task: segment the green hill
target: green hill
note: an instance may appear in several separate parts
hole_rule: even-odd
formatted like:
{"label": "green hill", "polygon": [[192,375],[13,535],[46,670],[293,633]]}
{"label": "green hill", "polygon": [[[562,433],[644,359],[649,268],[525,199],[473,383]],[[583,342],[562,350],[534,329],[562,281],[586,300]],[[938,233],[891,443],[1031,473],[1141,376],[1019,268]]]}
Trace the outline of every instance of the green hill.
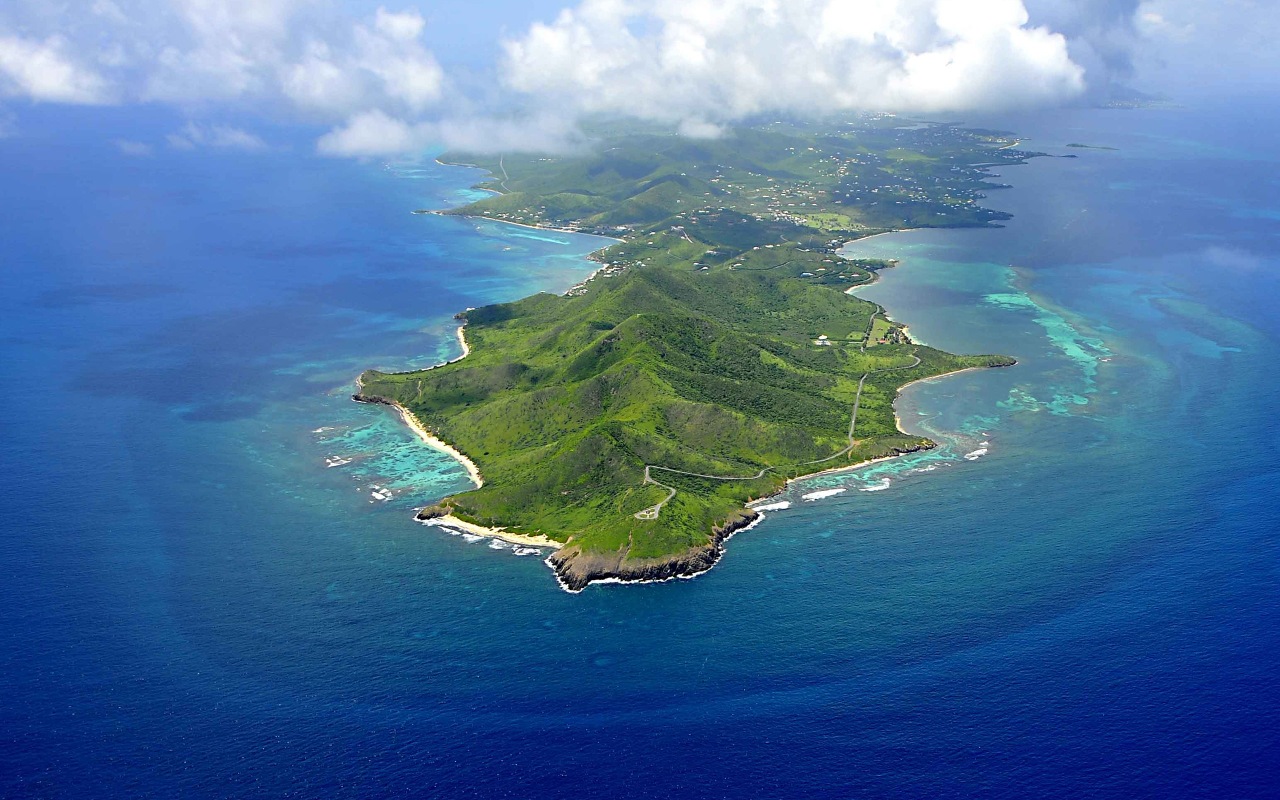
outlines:
{"label": "green hill", "polygon": [[[598,155],[553,159],[504,159],[495,166],[509,192],[467,207],[463,212],[584,228],[605,224],[631,226],[625,241],[595,255],[609,271],[563,297],[544,294],[464,313],[470,356],[430,370],[393,374],[365,372],[359,399],[396,403],[475,462],[484,476],[484,487],[444,499],[424,516],[450,514],[469,522],[529,535],[541,534],[565,545],[550,560],[565,585],[576,590],[599,578],[643,579],[697,573],[717,561],[725,537],[755,517],[743,504],[778,490],[788,478],[933,445],[897,431],[892,406],[899,387],[911,381],[970,367],[1011,365],[1007,356],[956,356],[914,343],[874,305],[845,293],[884,264],[846,261],[819,227],[750,211],[749,191],[734,182],[717,187],[692,173],[726,170],[715,160],[727,145],[643,136],[604,143]],[[746,144],[725,160],[776,185],[780,177],[814,183],[814,157],[794,155],[798,145],[816,138],[770,131],[739,134]],[[993,146],[958,133],[951,149],[993,161]],[[899,180],[917,164],[931,170],[935,156],[891,159]],[[826,195],[823,202],[850,220],[860,209]],[[830,192],[845,192],[847,175],[835,169],[827,182]],[[881,144],[901,149],[900,136],[890,136]]]}

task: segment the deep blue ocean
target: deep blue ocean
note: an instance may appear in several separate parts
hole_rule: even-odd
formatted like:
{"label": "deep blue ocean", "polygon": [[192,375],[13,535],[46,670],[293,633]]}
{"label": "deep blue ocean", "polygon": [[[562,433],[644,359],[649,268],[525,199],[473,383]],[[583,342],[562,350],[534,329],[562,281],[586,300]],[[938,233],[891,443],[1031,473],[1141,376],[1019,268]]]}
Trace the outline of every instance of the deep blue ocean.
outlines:
{"label": "deep blue ocean", "polygon": [[412,508],[468,486],[461,468],[417,442],[387,411],[348,400],[360,370],[421,367],[457,355],[452,314],[466,307],[567,288],[588,273],[599,240],[409,212],[466,202],[479,172],[432,163],[359,163],[315,158],[304,139],[260,153],[158,151],[145,159],[122,155],[109,140],[139,134],[113,113],[33,109],[0,150],[0,797],[1257,798],[1280,796],[1280,167],[1280,119],[1266,102],[1202,108],[1074,111],[980,123],[1013,129],[1050,157],[1003,169],[988,204],[1016,215],[1003,229],[905,232],[866,240],[849,250],[902,261],[863,291],[925,342],[955,351],[1011,353],[1021,364],[913,385],[897,405],[905,425],[939,440],[939,450],[792,487],[792,506],[733,539],[719,567],[694,580],[563,593],[541,561],[412,523]]}

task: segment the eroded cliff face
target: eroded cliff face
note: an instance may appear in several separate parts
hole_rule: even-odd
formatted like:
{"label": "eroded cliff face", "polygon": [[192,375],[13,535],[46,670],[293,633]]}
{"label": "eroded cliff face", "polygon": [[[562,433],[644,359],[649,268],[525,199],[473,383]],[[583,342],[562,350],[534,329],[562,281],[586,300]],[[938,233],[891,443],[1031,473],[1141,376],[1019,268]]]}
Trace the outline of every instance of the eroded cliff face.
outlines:
{"label": "eroded cliff face", "polygon": [[717,563],[724,553],[724,544],[733,534],[750,526],[761,517],[760,513],[745,509],[714,529],[711,542],[664,558],[629,558],[624,550],[613,553],[584,552],[571,541],[566,546],[550,556],[546,562],[553,568],[561,585],[570,592],[578,592],[593,582],[610,579],[625,582],[657,581],[680,577],[690,577],[707,571]]}

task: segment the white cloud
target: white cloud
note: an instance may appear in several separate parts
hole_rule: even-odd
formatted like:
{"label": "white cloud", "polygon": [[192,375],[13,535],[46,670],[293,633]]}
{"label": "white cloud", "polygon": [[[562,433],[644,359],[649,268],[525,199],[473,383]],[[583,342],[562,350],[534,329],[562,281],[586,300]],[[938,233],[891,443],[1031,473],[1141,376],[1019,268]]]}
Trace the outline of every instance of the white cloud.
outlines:
{"label": "white cloud", "polygon": [[432,146],[476,152],[563,152],[578,146],[581,139],[574,118],[548,114],[507,117],[457,115],[427,122],[411,122],[375,110],[357,114],[319,139],[317,152],[333,156],[364,157],[386,156],[418,153]]}
{"label": "white cloud", "polygon": [[125,155],[135,157],[146,157],[152,155],[153,151],[152,146],[147,143],[124,139],[117,139],[112,142],[120,152]]}
{"label": "white cloud", "polygon": [[1084,90],[1084,71],[1070,59],[1065,38],[1030,24],[1022,0],[882,0],[876,3],[854,3],[842,0],[586,0],[546,24],[535,24],[524,36],[505,42],[504,80],[512,89],[590,112],[616,112],[672,121],[725,122],[768,111],[811,113],[857,109],[945,112],[1063,102]]}
{"label": "white cloud", "polygon": [[444,74],[432,55],[419,42],[426,21],[415,12],[392,14],[379,7],[372,27],[357,26],[355,30],[356,57],[351,66],[365,71],[376,78],[387,97],[402,104],[411,111],[420,112],[439,98],[444,81]]}
{"label": "white cloud", "polygon": [[37,101],[77,104],[102,104],[110,101],[107,82],[93,71],[77,63],[68,51],[72,48],[62,36],[52,35],[42,40],[32,40],[10,35],[0,35],[0,94],[24,97]]}
{"label": "white cloud", "polygon": [[475,116],[449,116],[434,125],[433,141],[446,148],[476,152],[566,152],[582,145],[582,135],[579,131],[574,117],[552,112],[541,112],[511,117]]}
{"label": "white cloud", "polygon": [[363,101],[364,87],[352,70],[346,69],[339,65],[329,45],[319,41],[313,41],[308,44],[305,54],[297,62],[281,67],[281,88],[286,97],[301,109],[310,112],[339,114],[359,106]]}
{"label": "white cloud", "polygon": [[[1280,7],[1271,0],[1224,0],[1213,6],[1197,0],[573,0],[559,15],[504,42],[497,82],[475,80],[467,92],[451,79],[425,44],[430,19],[407,3],[387,7],[372,0],[8,0],[0,4],[0,97],[59,103],[164,102],[205,121],[231,111],[239,121],[255,115],[335,126],[317,145],[322,152],[368,155],[419,150],[430,143],[475,149],[562,149],[576,142],[574,121],[587,112],[621,113],[670,122],[690,137],[715,137],[733,122],[765,111],[802,114],[877,109],[939,114],[1067,102],[1137,67],[1178,81],[1238,86],[1241,80],[1276,82]],[[169,136],[172,146],[264,148],[262,140],[240,129],[209,124]],[[493,118],[488,108],[524,108],[524,116]]]}
{"label": "white cloud", "polygon": [[[416,11],[393,12],[381,7],[359,16],[331,0],[94,0],[83,9],[26,0],[13,0],[14,5],[0,8],[0,95],[67,103],[93,103],[115,98],[125,102],[161,102],[204,109],[228,106],[273,114],[293,110],[312,120],[335,121],[378,107],[389,113],[421,115],[438,102],[445,86],[445,73],[423,42],[427,21]],[[23,36],[5,32],[22,29]]]}
{"label": "white cloud", "polygon": [[182,150],[191,150],[201,147],[250,151],[258,151],[267,149],[267,145],[260,137],[238,128],[222,125],[200,125],[190,121],[180,132],[169,134],[166,138],[171,147]]}
{"label": "white cloud", "polygon": [[420,113],[440,98],[445,74],[421,41],[426,21],[416,12],[392,13],[381,7],[366,22],[325,18],[323,6],[311,0],[177,0],[186,43],[169,45],[160,50],[143,95],[148,98],[183,103],[236,100],[242,102],[283,100],[309,116],[332,120],[375,107],[394,112]]}
{"label": "white cloud", "polygon": [[1139,39],[1136,22],[1140,0],[1024,0],[1033,23],[1044,26],[1066,37],[1072,60],[1086,69],[1091,90],[1100,95],[1105,94],[1114,80],[1128,80],[1132,71],[1132,55]]}
{"label": "white cloud", "polygon": [[682,136],[697,139],[715,139],[724,135],[725,131],[724,127],[695,117],[691,117],[684,120],[679,124],[678,131]]}
{"label": "white cloud", "polygon": [[402,120],[391,117],[381,111],[375,110],[356,114],[344,124],[321,137],[317,143],[317,151],[326,155],[364,157],[405,153],[424,148],[430,141],[430,127],[421,125],[416,126]]}

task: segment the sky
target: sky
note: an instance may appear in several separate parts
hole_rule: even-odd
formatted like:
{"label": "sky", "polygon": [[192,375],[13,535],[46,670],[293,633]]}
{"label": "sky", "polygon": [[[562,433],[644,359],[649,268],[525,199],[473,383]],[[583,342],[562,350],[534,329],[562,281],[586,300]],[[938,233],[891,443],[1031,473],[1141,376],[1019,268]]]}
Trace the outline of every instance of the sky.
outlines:
{"label": "sky", "polygon": [[165,108],[167,128],[117,142],[126,155],[144,156],[159,149],[269,151],[278,125],[302,125],[319,155],[372,158],[442,146],[494,150],[565,148],[578,140],[578,121],[591,114],[625,115],[668,124],[690,137],[715,137],[734,123],[769,114],[815,116],[862,111],[947,115],[1104,102],[1123,86],[1168,95],[1275,90],[1280,82],[1280,4],[1269,0],[805,0],[501,0],[381,2],[331,0],[7,0],[0,7],[0,137],[22,136],[24,117],[45,106],[82,106],[106,115]]}

